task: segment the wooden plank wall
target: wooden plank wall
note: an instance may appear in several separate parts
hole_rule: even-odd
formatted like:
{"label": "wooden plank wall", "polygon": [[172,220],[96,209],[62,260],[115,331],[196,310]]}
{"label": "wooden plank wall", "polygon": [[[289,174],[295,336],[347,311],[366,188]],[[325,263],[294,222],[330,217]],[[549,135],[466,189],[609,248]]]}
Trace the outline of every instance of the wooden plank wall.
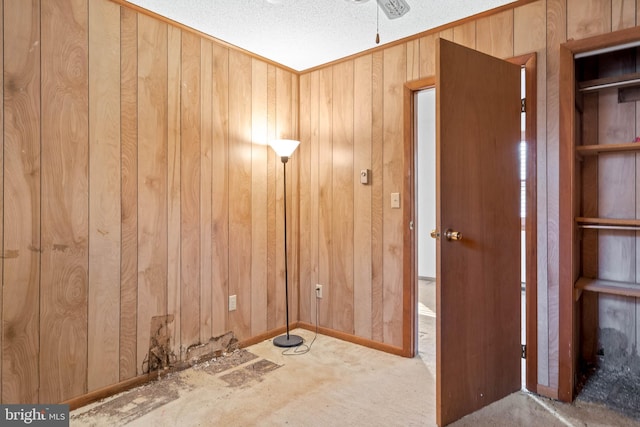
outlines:
{"label": "wooden plank wall", "polygon": [[[402,210],[390,209],[389,194],[400,190],[406,166],[403,162],[402,91],[405,82],[434,75],[434,41],[440,36],[504,58],[536,51],[538,55],[538,381],[550,395],[558,384],[558,47],[567,38],[581,38],[636,25],[640,10],[633,0],[539,0],[298,75],[159,20],[103,0],[62,0],[55,2],[2,0],[2,136],[1,224],[2,264],[1,402],[56,402],[141,374],[146,367],[151,317],[172,314],[172,349],[179,359],[189,346],[231,330],[244,340],[284,324],[282,213],[282,164],[264,144],[271,137],[300,137],[303,143],[287,165],[289,231],[292,319],[315,322],[314,284],[325,284],[318,315],[322,326],[402,348]],[[362,186],[358,181],[360,169],[372,170],[371,186]],[[228,295],[237,294],[238,310],[227,313]],[[109,347],[98,352],[94,343],[107,340]]]}
{"label": "wooden plank wall", "polygon": [[39,248],[41,252],[40,273],[40,313],[39,402],[55,402],[64,400],[66,396],[82,394],[87,388],[88,318],[103,314],[96,312],[88,313],[89,198],[88,177],[89,158],[88,47],[88,2],[79,0],[60,2],[42,2],[41,7],[41,141],[41,239]]}
{"label": "wooden plank wall", "polygon": [[[276,247],[282,248],[282,167],[265,144],[272,137],[298,137],[298,75],[108,0],[61,0],[53,2],[4,0],[0,9],[2,84],[0,151],[0,212],[2,328],[0,374],[2,403],[55,403],[143,374],[148,368],[151,319],[156,316],[174,315],[169,323],[171,349],[179,360],[189,347],[232,330],[241,341],[284,325],[282,276],[275,274]],[[289,197],[297,196],[297,155],[290,160]],[[238,295],[238,310],[227,312],[228,294]],[[297,236],[298,219],[290,221],[290,236]],[[297,299],[293,297],[291,311],[297,319]]]}
{"label": "wooden plank wall", "polygon": [[[400,190],[404,167],[402,155],[403,133],[401,112],[403,83],[433,75],[435,68],[434,43],[439,36],[502,58],[537,52],[537,122],[538,312],[538,380],[542,394],[557,395],[558,377],[558,273],[559,166],[558,100],[559,45],[569,38],[578,39],[636,25],[640,9],[633,0],[540,0],[453,26],[395,45],[302,73],[301,78],[301,152],[310,172],[300,175],[300,192],[311,194],[301,206],[300,218],[310,230],[312,246],[300,259],[300,320],[314,322],[313,288],[316,282],[324,285],[324,297],[320,302],[320,325],[397,347],[402,347],[402,266],[402,212],[390,209],[390,193]],[[353,283],[344,283],[344,270],[333,265],[337,259],[353,261]],[[364,168],[372,169],[372,183],[366,190],[359,184],[357,172]],[[345,70],[355,75],[355,88],[345,89],[351,77],[344,77]],[[344,218],[353,218],[353,224],[331,220],[339,211]],[[354,311],[332,318],[330,313],[338,313],[337,307]],[[336,195],[337,187],[331,184],[334,179],[341,183],[340,195]],[[345,127],[345,115],[349,115],[352,126]],[[343,78],[346,82],[336,84],[331,78]],[[344,94],[352,94],[353,102],[344,99]],[[353,179],[343,181],[349,173]]]}
{"label": "wooden plank wall", "polygon": [[89,194],[96,195],[90,199],[89,212],[89,312],[97,315],[89,317],[88,346],[88,389],[96,389],[119,381],[119,348],[121,229],[121,208],[120,185],[121,168],[120,111],[120,10],[115,4],[98,2],[89,9],[89,52],[103,52],[103,55],[90,55],[89,60],[89,154]]}
{"label": "wooden plank wall", "polygon": [[5,123],[3,136],[4,144],[3,164],[4,186],[3,191],[4,195],[2,319],[2,398],[17,403],[38,403],[39,376],[38,371],[40,340],[40,319],[39,314],[40,288],[40,205],[41,201],[40,182],[41,159],[40,150],[40,115],[41,103],[40,80],[40,2],[35,0],[30,2],[4,1],[4,37],[16,40],[4,46],[4,94],[3,115]]}

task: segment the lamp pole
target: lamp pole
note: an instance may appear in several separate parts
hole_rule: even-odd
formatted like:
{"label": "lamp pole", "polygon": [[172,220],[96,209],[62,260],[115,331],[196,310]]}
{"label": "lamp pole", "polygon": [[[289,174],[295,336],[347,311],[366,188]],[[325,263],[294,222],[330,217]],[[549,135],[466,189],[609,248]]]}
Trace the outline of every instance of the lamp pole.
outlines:
{"label": "lamp pole", "polygon": [[288,284],[288,261],[287,238],[287,203],[286,180],[286,164],[288,160],[288,157],[282,157],[281,160],[283,164],[284,197],[284,250],[285,272],[285,294],[286,298],[285,302],[286,310],[286,338],[288,342],[290,340],[289,327],[289,307]]}
{"label": "lamp pole", "polygon": [[[302,337],[295,335],[290,335],[289,316],[289,304],[288,281],[288,257],[287,234],[287,202],[286,179],[286,164],[292,151],[297,147],[298,143],[296,140],[292,150],[289,145],[286,155],[282,152],[282,149],[278,150],[275,141],[272,145],[275,151],[280,155],[283,166],[284,194],[284,251],[285,273],[285,289],[286,327],[286,335],[282,335],[274,338],[273,342],[275,346],[288,348],[289,347],[297,347],[303,343]],[[284,140],[291,143],[293,141]]]}

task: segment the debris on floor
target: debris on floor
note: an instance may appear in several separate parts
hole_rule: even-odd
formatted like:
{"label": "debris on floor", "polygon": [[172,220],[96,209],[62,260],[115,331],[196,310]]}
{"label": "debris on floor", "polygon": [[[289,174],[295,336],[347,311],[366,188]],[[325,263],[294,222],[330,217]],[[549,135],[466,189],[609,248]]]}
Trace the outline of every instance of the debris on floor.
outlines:
{"label": "debris on floor", "polygon": [[229,386],[234,387],[247,386],[251,380],[263,381],[262,377],[281,366],[265,359],[259,359],[258,356],[244,349],[237,349],[230,352],[218,353],[218,357],[214,357],[195,364],[189,369],[178,371],[173,371],[161,376],[155,381],[89,405],[84,412],[81,408],[77,414],[72,415],[72,419],[86,421],[97,419],[110,425],[123,425],[131,422],[145,415],[154,410],[170,403],[198,387],[198,382],[203,379],[194,380],[194,371],[204,372],[222,381],[220,387]]}
{"label": "debris on floor", "polygon": [[232,387],[239,387],[247,384],[253,380],[262,381],[261,376],[278,368],[281,366],[264,359],[247,366],[243,369],[239,369],[219,377],[226,382]]}
{"label": "debris on floor", "polygon": [[183,380],[179,373],[173,373],[162,378],[107,399],[94,405],[91,409],[74,418],[87,420],[98,416],[108,418],[111,425],[123,425],[143,416],[150,412],[179,398],[181,390],[191,390],[193,387]]}
{"label": "debris on floor", "polygon": [[197,371],[204,371],[214,375],[225,371],[237,366],[244,364],[257,358],[258,356],[244,349],[239,349],[229,353],[225,353],[220,357],[215,357],[209,360],[206,360],[193,366],[193,369]]}
{"label": "debris on floor", "polygon": [[631,368],[618,366],[615,362],[613,363],[604,360],[607,356],[599,356],[599,368],[592,367],[585,375],[584,382],[576,400],[594,403],[599,403],[613,410],[640,422],[640,375]]}

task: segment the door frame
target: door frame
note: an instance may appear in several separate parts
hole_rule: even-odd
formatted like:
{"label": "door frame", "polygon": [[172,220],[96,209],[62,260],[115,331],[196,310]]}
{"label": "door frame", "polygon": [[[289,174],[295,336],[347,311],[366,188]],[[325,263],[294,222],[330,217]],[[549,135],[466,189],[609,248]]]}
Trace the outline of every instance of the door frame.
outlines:
{"label": "door frame", "polygon": [[[526,269],[526,343],[527,347],[526,386],[529,391],[537,392],[537,235],[537,117],[536,113],[537,99],[537,58],[535,52],[507,59],[507,61],[525,68],[526,101],[525,106],[527,112],[525,137],[527,142],[527,174],[525,234],[526,238],[526,255],[525,259]],[[435,75],[426,78],[407,82],[404,87],[404,141],[403,152],[405,168],[403,190],[407,197],[403,197],[403,222],[405,231],[403,235],[403,253],[408,256],[403,257],[403,356],[414,357],[417,352],[418,329],[417,318],[417,240],[414,225],[416,221],[417,151],[414,124],[415,105],[414,100],[415,92],[435,87]]]}

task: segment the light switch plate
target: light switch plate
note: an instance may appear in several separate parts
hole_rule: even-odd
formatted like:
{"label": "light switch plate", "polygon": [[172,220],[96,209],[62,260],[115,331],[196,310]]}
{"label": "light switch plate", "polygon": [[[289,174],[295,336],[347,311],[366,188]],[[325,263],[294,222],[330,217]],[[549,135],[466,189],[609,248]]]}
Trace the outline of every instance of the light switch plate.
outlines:
{"label": "light switch plate", "polygon": [[229,297],[229,301],[228,307],[229,305],[229,311],[235,311],[236,309],[236,305],[237,299],[236,295],[232,295],[230,296]]}
{"label": "light switch plate", "polygon": [[399,209],[400,207],[400,193],[396,193],[391,193],[391,208],[395,209]]}

